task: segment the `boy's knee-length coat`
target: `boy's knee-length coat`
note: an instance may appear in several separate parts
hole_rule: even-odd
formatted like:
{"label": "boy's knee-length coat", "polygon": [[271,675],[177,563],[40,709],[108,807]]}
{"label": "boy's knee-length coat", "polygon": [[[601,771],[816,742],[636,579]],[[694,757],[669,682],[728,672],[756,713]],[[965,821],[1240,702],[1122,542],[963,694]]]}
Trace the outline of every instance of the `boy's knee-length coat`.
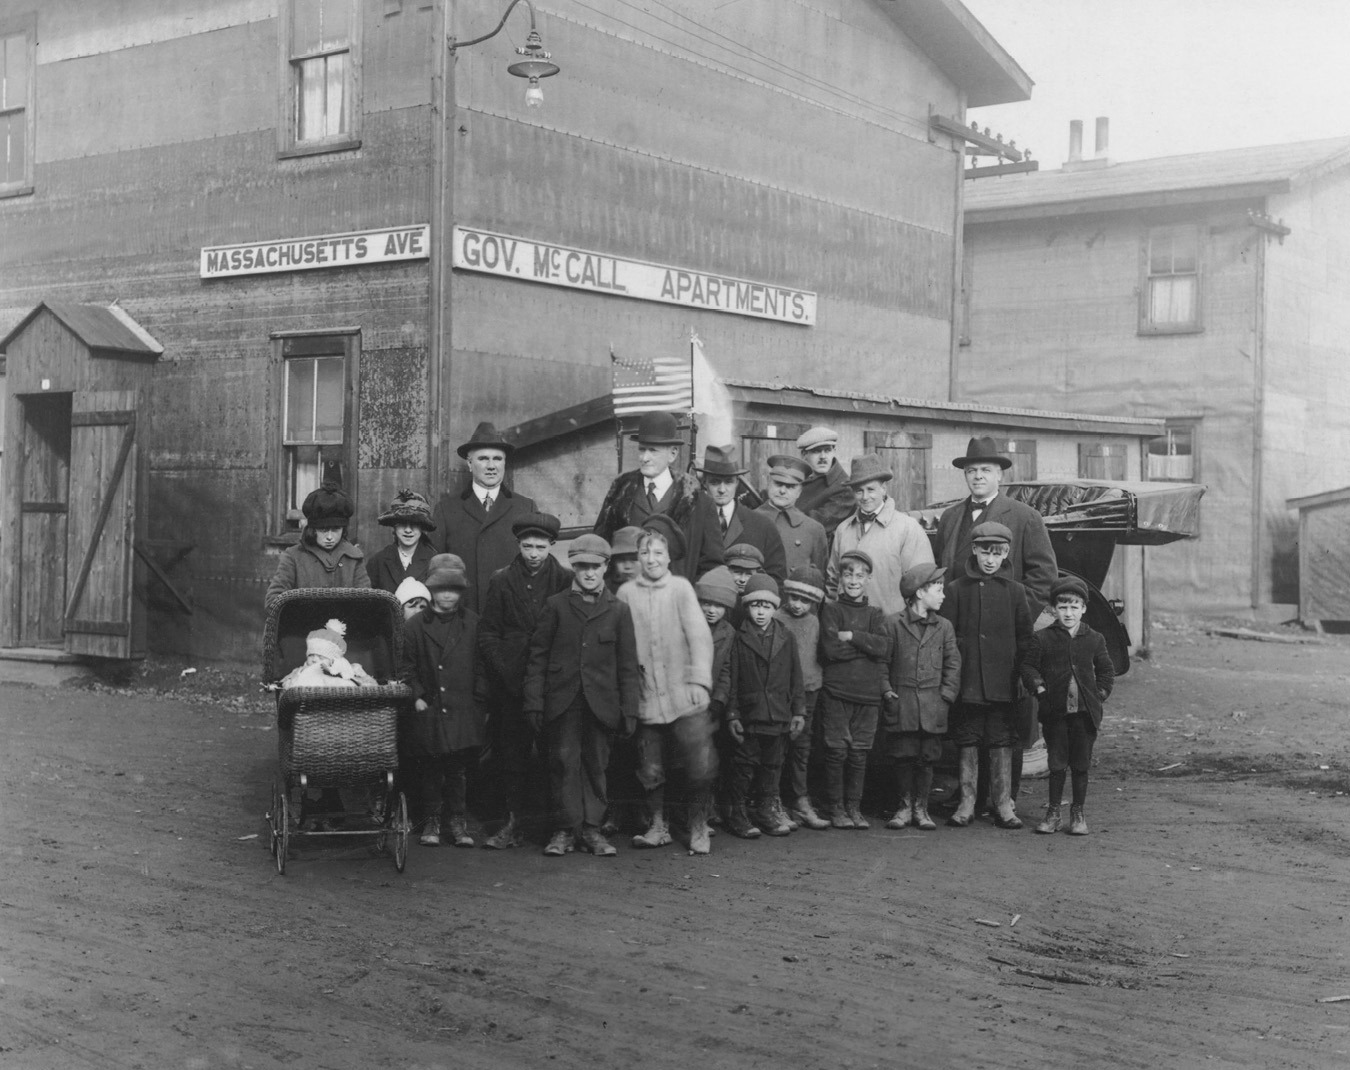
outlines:
{"label": "boy's knee-length coat", "polygon": [[549,597],[530,641],[524,684],[524,712],[542,713],[546,721],[562,716],[580,692],[597,719],[611,729],[636,726],[641,692],[641,679],[632,617],[628,606],[604,589],[593,604],[576,591],[568,590]]}
{"label": "boy's knee-length coat", "polygon": [[484,607],[479,624],[478,639],[495,698],[505,694],[519,700],[523,692],[530,641],[549,598],[571,587],[572,572],[550,554],[538,572],[530,575],[519,556],[491,577]]}
{"label": "boy's knee-length coat", "polygon": [[795,639],[780,620],[772,620],[767,630],[762,631],[749,621],[736,633],[728,660],[729,680],[726,716],[728,720],[739,719],[745,730],[751,733],[771,734],[788,731],[793,717],[804,717],[806,711],[801,663]]}
{"label": "boy's knee-length coat", "polygon": [[463,607],[444,620],[429,609],[405,622],[401,679],[411,687],[414,701],[424,699],[429,708],[425,711],[410,710],[405,717],[400,749],[415,756],[437,756],[468,748],[482,746],[487,742],[485,704],[486,686],[477,639],[478,617],[472,610]]}
{"label": "boy's knee-length coat", "polygon": [[964,574],[948,582],[941,615],[953,623],[962,662],[959,698],[964,702],[981,703],[1013,702],[1017,697],[1016,685],[1021,668],[1034,645],[1034,624],[1024,587],[1012,577],[1006,561],[1000,571],[992,575],[983,574],[973,557],[968,560]]}
{"label": "boy's knee-length coat", "polygon": [[886,701],[883,706],[886,726],[890,731],[941,734],[947,730],[948,709],[959,693],[961,678],[961,659],[952,623],[930,611],[923,619],[915,620],[907,608],[887,621],[890,640],[889,683],[899,698]]}

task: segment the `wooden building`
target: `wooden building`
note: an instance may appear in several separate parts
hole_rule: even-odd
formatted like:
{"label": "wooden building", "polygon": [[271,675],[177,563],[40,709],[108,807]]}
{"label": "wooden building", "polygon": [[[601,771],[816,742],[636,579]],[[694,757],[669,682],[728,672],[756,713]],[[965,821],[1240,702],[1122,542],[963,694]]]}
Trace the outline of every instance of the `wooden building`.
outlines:
{"label": "wooden building", "polygon": [[967,181],[965,195],[964,274],[952,397],[979,402],[1164,419],[1167,430],[1150,447],[1146,477],[1207,484],[1201,541],[1178,545],[1154,558],[1155,604],[1164,609],[1292,614],[1298,588],[1297,518],[1286,500],[1339,484],[1350,430],[1350,254],[1350,138],[1115,163],[1104,157],[1070,160],[1060,170]]}
{"label": "wooden building", "polygon": [[[67,0],[1,0],[0,337],[45,305],[119,306],[163,347],[147,383],[145,554],[157,571],[148,584],[152,649],[247,661],[257,658],[263,590],[282,549],[297,536],[299,502],[321,478],[339,478],[359,502],[354,536],[376,548],[384,537],[371,518],[404,485],[438,494],[458,478],[454,449],[480,419],[518,428],[607,393],[613,354],[683,352],[694,330],[726,378],[947,401],[957,287],[963,138],[952,135],[970,106],[1026,99],[1031,81],[957,0],[750,0],[650,6],[605,0],[255,0],[90,4]],[[517,483],[570,523],[591,517],[616,464],[611,436],[539,440],[514,471]],[[562,74],[542,80],[543,107],[528,106],[524,82],[507,73],[533,17]],[[506,17],[501,34],[467,48],[451,46],[489,32]]]}

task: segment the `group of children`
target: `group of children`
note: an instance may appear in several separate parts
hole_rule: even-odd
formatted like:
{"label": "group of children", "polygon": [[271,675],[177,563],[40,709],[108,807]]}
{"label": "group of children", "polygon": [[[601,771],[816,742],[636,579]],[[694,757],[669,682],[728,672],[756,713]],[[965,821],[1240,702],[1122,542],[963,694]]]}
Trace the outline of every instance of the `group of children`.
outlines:
{"label": "group of children", "polygon": [[[1092,750],[1114,674],[1103,638],[1082,620],[1089,592],[1077,577],[1062,578],[1051,591],[1054,624],[1035,632],[1025,590],[1005,566],[1013,534],[1000,523],[982,522],[972,532],[973,553],[957,576],[926,563],[901,576],[902,610],[889,616],[867,599],[875,562],[861,549],[840,555],[837,597],[829,600],[821,570],[809,564],[793,569],[780,587],[753,546],[729,546],[725,564],[690,582],[671,569],[686,553],[681,529],[662,513],[615,533],[613,545],[594,534],[572,540],[565,569],[552,551],[560,522],[546,513],[529,514],[512,524],[521,553],[490,579],[482,618],[462,601],[469,578],[457,555],[424,553],[421,538],[432,522],[423,497],[405,491],[380,521],[396,529],[378,576],[406,608],[402,676],[414,693],[414,710],[401,734],[402,775],[421,817],[421,844],[441,844],[443,818],[454,846],[475,846],[467,823],[467,780],[491,740],[506,818],[484,846],[521,846],[532,756],[539,755],[547,767],[547,854],[615,854],[609,783],[631,781],[646,814],[632,846],[659,847],[681,837],[692,854],[707,854],[716,826],[737,837],[783,836],[798,828],[868,829],[861,807],[870,754],[879,735],[897,806],[886,827],[936,829],[927,807],[944,739],[957,746],[962,797],[948,825],[967,826],[974,817],[979,751],[990,753],[990,801],[997,826],[1021,828],[1012,797],[1010,749],[1017,736],[1017,680],[1037,695],[1050,765],[1049,802],[1037,833],[1059,831],[1064,783],[1073,778],[1069,833],[1087,834],[1084,807]],[[811,801],[812,748],[822,751],[821,811]],[[342,538],[313,554],[319,562],[348,560]]]}

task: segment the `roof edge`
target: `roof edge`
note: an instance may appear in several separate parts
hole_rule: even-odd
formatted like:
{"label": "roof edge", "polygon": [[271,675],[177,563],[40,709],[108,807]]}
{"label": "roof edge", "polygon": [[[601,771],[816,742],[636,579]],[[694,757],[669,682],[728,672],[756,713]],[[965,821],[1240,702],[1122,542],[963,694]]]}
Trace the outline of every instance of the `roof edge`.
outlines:
{"label": "roof edge", "polygon": [[886,6],[889,16],[965,94],[967,107],[1012,103],[1030,100],[1034,81],[960,0],[900,0]]}

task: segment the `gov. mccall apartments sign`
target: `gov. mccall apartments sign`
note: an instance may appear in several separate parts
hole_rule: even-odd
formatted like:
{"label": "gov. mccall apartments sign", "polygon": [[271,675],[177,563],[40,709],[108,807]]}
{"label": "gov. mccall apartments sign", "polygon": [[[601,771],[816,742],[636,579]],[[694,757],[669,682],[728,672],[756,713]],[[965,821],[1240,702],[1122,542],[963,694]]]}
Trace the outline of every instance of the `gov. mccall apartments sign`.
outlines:
{"label": "gov. mccall apartments sign", "polygon": [[[816,323],[816,293],[723,275],[625,258],[456,225],[452,233],[454,268],[550,285],[804,325]],[[427,259],[431,254],[430,226],[418,225],[329,235],[205,247],[200,250],[200,278],[207,279]]]}

